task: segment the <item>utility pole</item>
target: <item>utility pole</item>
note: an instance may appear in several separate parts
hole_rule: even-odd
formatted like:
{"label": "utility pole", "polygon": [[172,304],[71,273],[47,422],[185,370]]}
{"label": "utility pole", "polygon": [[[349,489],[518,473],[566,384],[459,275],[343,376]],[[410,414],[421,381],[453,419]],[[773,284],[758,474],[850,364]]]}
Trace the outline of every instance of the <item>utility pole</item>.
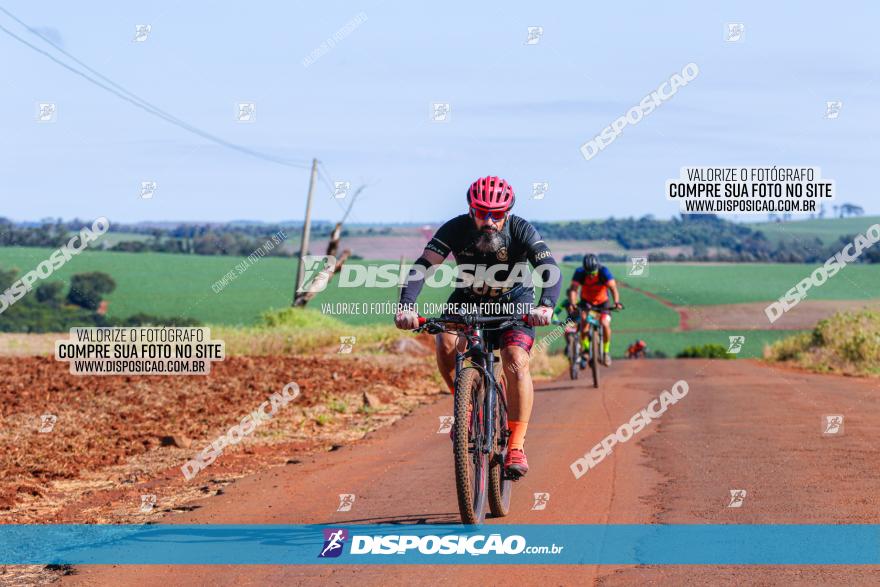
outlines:
{"label": "utility pole", "polygon": [[313,158],[306,207],[304,223],[301,238],[300,254],[298,263],[297,276],[292,299],[292,305],[297,296],[297,292],[302,285],[304,274],[303,259],[308,249],[310,230],[310,220],[311,208],[314,190],[317,177],[317,166],[318,162],[316,158]]}

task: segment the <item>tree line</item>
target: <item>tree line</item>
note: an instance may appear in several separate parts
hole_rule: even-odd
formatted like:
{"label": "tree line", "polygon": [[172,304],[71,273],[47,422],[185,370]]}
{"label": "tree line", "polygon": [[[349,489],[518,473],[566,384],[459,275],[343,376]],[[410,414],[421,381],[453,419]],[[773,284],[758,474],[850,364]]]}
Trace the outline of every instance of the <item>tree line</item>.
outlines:
{"label": "tree line", "polygon": [[[533,222],[543,237],[549,240],[612,240],[629,250],[679,246],[689,248],[688,252],[671,255],[663,252],[651,253],[651,259],[659,261],[708,261],[805,263],[825,261],[831,248],[815,237],[770,241],[763,232],[746,225],[730,222],[713,215],[697,215],[659,221],[650,216],[597,221]],[[181,223],[172,225],[111,225],[110,233],[140,234],[146,238],[123,240],[111,245],[104,243],[103,250],[131,252],[157,252],[183,254],[247,256],[253,253],[274,235],[283,232],[287,238],[300,232],[301,226],[294,223],[263,224],[259,223]],[[38,224],[17,224],[0,217],[0,246],[25,246],[57,248],[66,243],[73,234],[90,223],[77,219],[67,221],[45,219]],[[341,238],[356,235],[384,235],[392,233],[391,227],[342,229]],[[298,256],[298,250],[289,242],[284,246],[278,246],[266,251],[266,255],[292,257]],[[330,237],[334,227],[331,223],[319,221],[312,225],[312,237]],[[870,250],[862,257],[865,261],[875,263],[879,253]],[[602,255],[605,261],[628,259],[627,255]],[[852,241],[852,236],[843,236],[841,245]]]}
{"label": "tree line", "polygon": [[[104,296],[115,290],[116,284],[110,275],[102,272],[90,272],[72,275],[66,295],[64,282],[56,280],[42,282],[31,291],[12,303],[3,311],[0,323],[0,332],[64,332],[74,327],[135,326],[195,326],[200,324],[196,319],[177,317],[162,317],[140,313],[121,319],[105,316]],[[0,269],[0,293],[5,292],[16,282],[18,274],[17,269]]]}
{"label": "tree line", "polygon": [[[626,249],[648,249],[658,247],[683,246],[690,247],[691,252],[672,255],[664,252],[650,252],[650,258],[654,261],[768,262],[787,263],[806,263],[823,262],[853,240],[855,235],[844,235],[829,246],[817,237],[802,237],[770,241],[763,232],[745,225],[729,222],[711,214],[660,221],[647,216],[639,219],[612,219],[597,222],[533,223],[545,239],[600,240],[615,240]],[[880,251],[872,248],[862,255],[861,260],[870,263],[880,262]],[[600,258],[605,261],[627,261],[631,255],[601,254]],[[568,255],[563,259],[569,261],[581,260],[578,255]]]}

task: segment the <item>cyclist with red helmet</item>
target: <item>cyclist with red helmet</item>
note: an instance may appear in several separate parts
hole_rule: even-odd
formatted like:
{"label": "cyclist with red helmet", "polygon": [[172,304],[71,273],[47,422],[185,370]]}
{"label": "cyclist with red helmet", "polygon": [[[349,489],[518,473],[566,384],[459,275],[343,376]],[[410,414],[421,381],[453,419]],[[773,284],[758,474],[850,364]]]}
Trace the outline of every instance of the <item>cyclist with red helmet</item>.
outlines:
{"label": "cyclist with red helmet", "polygon": [[[514,191],[506,181],[498,177],[489,176],[476,180],[467,192],[469,212],[451,219],[439,228],[411,269],[400,299],[402,309],[395,317],[395,324],[402,329],[415,329],[418,325],[418,315],[414,308],[429,269],[442,263],[451,252],[459,268],[459,283],[447,303],[451,305],[492,302],[521,309],[516,313],[528,314],[530,326],[515,326],[498,332],[509,413],[510,445],[504,466],[522,477],[529,469],[523,448],[525,435],[533,404],[533,386],[529,370],[529,355],[535,336],[534,327],[550,324],[552,311],[561,289],[560,271],[548,247],[534,227],[528,221],[509,213],[515,202]],[[439,370],[450,391],[454,389],[456,335],[444,333],[436,336],[436,356]],[[541,278],[542,290],[537,305],[531,280],[514,278],[528,263],[534,267],[534,274]],[[479,276],[479,267],[488,268],[484,279]]]}

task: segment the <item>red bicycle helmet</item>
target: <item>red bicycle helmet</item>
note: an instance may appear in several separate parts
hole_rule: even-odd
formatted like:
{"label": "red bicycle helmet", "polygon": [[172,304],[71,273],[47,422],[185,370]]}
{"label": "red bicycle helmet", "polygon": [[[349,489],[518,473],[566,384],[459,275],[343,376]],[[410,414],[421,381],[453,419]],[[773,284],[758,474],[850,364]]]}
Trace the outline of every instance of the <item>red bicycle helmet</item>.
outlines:
{"label": "red bicycle helmet", "polygon": [[515,195],[511,186],[503,179],[496,176],[488,176],[477,179],[470,187],[467,194],[468,203],[470,207],[478,208],[491,211],[498,210],[508,210],[513,207],[515,200]]}

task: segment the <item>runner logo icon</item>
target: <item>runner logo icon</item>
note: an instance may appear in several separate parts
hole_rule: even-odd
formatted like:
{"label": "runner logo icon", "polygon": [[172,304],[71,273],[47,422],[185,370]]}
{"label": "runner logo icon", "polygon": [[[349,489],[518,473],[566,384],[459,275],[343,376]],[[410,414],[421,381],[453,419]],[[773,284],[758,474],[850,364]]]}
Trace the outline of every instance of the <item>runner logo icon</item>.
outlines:
{"label": "runner logo icon", "polygon": [[140,513],[151,513],[157,502],[157,498],[155,494],[141,494],[141,500]]}
{"label": "runner logo icon", "polygon": [[57,415],[49,414],[44,414],[40,416],[40,422],[39,433],[48,433],[52,431],[58,419]]}
{"label": "runner logo icon", "polygon": [[838,119],[842,106],[842,102],[838,100],[832,101],[826,101],[826,111],[824,117],[826,119]]}
{"label": "runner logo icon", "polygon": [[299,286],[296,292],[303,293],[320,293],[326,288],[330,279],[334,274],[337,262],[336,257],[327,255],[320,256],[304,255],[302,259],[302,267],[303,275]]}
{"label": "runner logo icon", "polygon": [[340,336],[340,345],[337,354],[352,354],[353,347],[356,343],[356,336]]}
{"label": "runner logo icon", "polygon": [[549,501],[550,495],[549,493],[534,493],[534,503],[531,510],[545,510],[547,506]]}
{"label": "runner logo icon", "polygon": [[732,489],[729,490],[730,496],[730,500],[727,507],[732,508],[739,508],[743,505],[747,492],[746,490]]}
{"label": "runner logo icon", "polygon": [[832,415],[825,415],[824,417],[823,436],[836,435],[842,435],[843,431],[844,419],[843,415],[836,414]]}
{"label": "runner logo icon", "polygon": [[532,198],[536,200],[544,199],[545,196],[549,190],[549,182],[532,182],[533,190],[533,194]]}
{"label": "runner logo icon", "polygon": [[440,425],[437,431],[437,434],[448,433],[452,428],[454,421],[454,416],[439,416]]}
{"label": "runner logo icon", "polygon": [[339,512],[346,512],[351,511],[355,498],[355,494],[339,494],[340,503],[337,510]]}
{"label": "runner logo icon", "polygon": [[351,187],[351,181],[334,181],[334,192],[333,196],[337,199],[344,199],[347,195]]}
{"label": "runner logo icon", "polygon": [[342,554],[344,541],[348,538],[348,531],[344,529],[323,529],[324,541],[322,550],[318,558],[333,558],[338,557]]}
{"label": "runner logo icon", "polygon": [[648,257],[631,257],[631,265],[628,274],[633,277],[638,276],[647,276],[648,264]]}
{"label": "runner logo icon", "polygon": [[735,336],[729,336],[729,341],[728,354],[738,354],[741,350],[745,342],[745,336],[737,335]]}

